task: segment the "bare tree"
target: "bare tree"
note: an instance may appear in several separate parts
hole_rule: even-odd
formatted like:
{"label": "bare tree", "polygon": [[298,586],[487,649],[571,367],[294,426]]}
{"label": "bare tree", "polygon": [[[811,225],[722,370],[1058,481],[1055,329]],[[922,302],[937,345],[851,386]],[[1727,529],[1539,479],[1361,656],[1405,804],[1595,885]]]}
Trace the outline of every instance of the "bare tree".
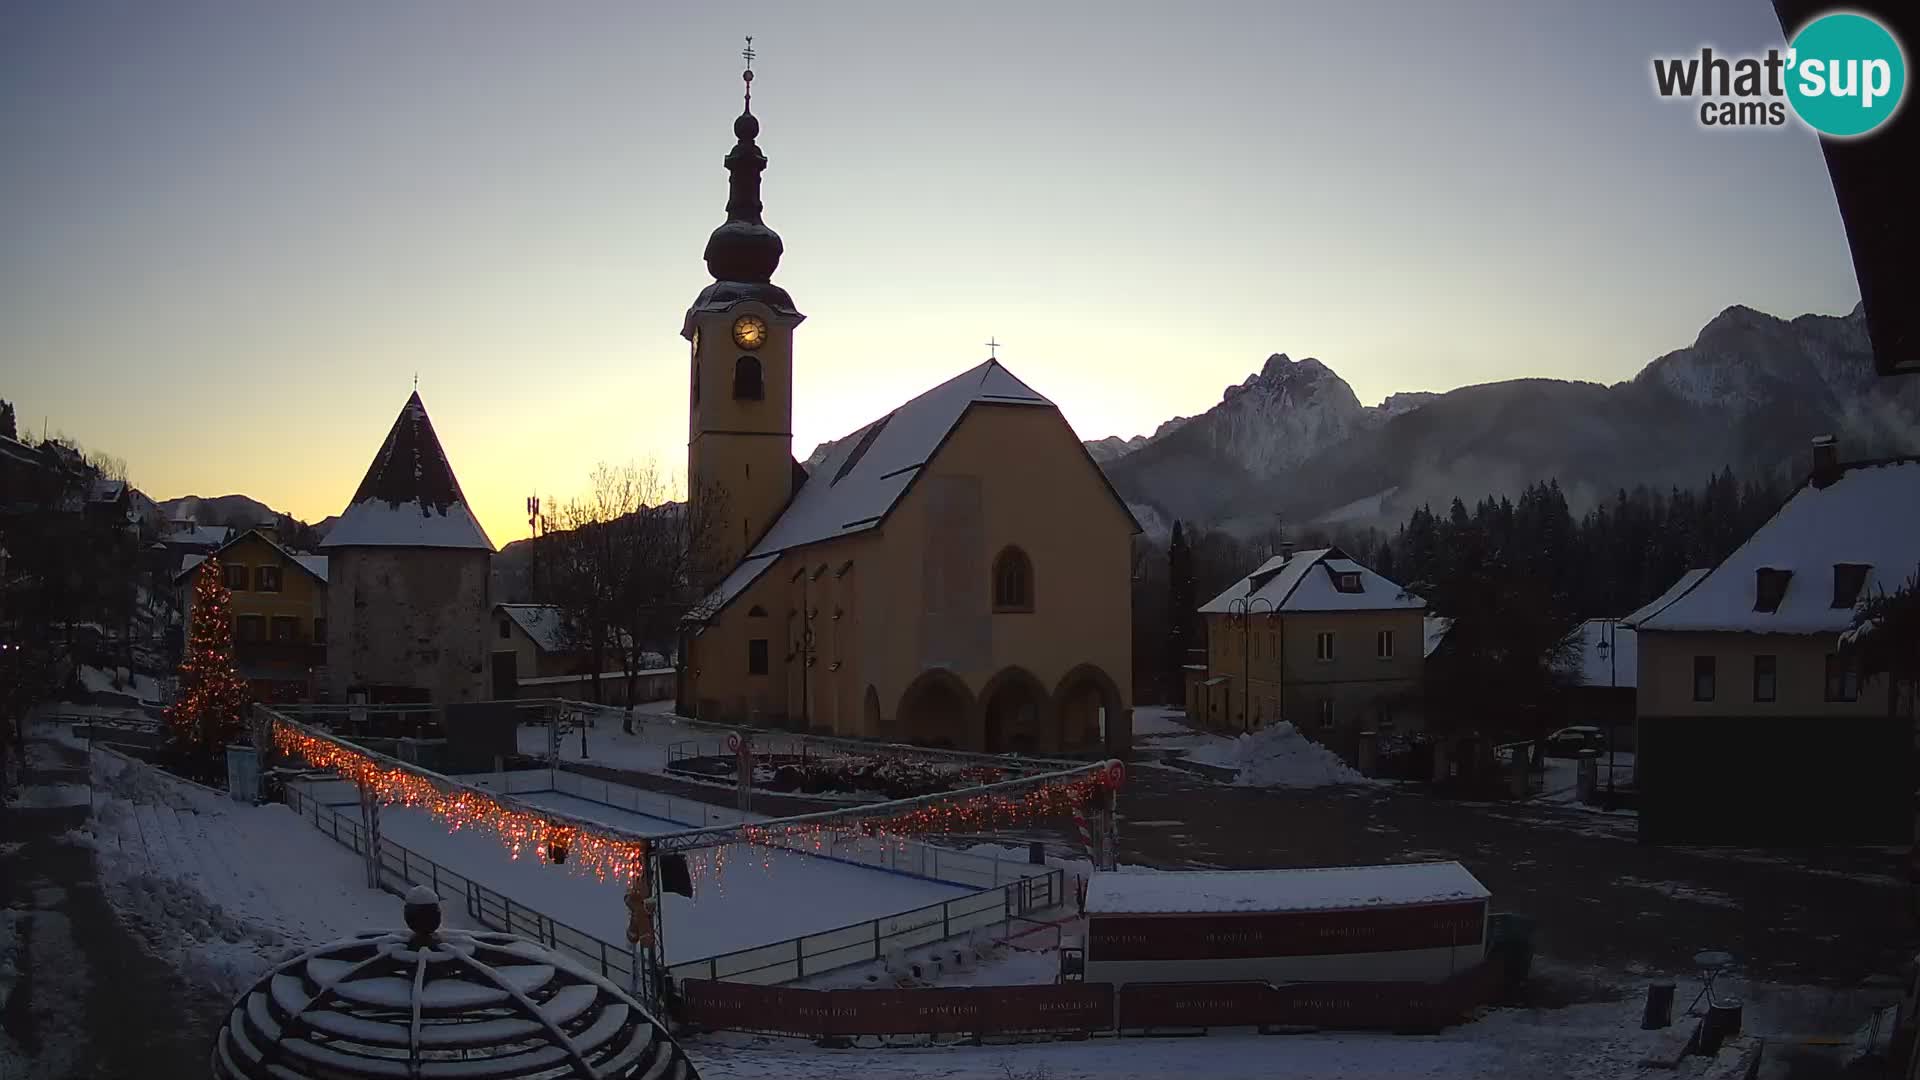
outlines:
{"label": "bare tree", "polygon": [[711,586],[732,567],[721,565],[726,556],[722,527],[725,520],[725,492],[713,484],[702,489],[696,499],[674,499],[679,492],[654,463],[634,473],[645,507],[633,516],[627,551],[629,558],[617,592],[618,620],[626,632],[621,657],[628,684],[623,728],[630,733],[638,672],[664,663],[674,650],[680,625],[688,616],[701,614]]}
{"label": "bare tree", "polygon": [[680,498],[677,485],[652,462],[644,466],[600,464],[594,471],[589,495],[559,505],[541,542],[546,570],[546,602],[559,606],[570,644],[590,652],[595,701],[603,700],[599,679],[609,653],[618,658],[626,680],[624,729],[630,733],[639,672],[662,663],[671,652],[680,621],[698,610],[708,585],[725,572],[720,531],[726,497],[718,488],[705,490],[691,503]]}
{"label": "bare tree", "polygon": [[606,670],[606,660],[613,638],[613,620],[629,557],[628,520],[641,509],[638,474],[631,466],[619,469],[602,464],[592,472],[589,494],[556,505],[542,543],[549,568],[544,600],[559,609],[559,632],[566,646],[587,651],[592,665],[590,675],[594,701],[601,701],[600,675]]}

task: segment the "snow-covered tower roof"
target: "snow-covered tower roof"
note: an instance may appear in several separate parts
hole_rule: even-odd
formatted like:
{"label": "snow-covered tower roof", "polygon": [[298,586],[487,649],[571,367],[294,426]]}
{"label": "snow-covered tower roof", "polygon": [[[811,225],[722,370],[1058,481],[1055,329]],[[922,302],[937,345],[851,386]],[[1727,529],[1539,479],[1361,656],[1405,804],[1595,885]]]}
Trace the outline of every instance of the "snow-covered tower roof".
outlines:
{"label": "snow-covered tower roof", "polygon": [[422,885],[406,898],[407,931],[371,932],[310,951],[277,965],[237,999],[215,1039],[210,1065],[215,1080],[311,1077],[524,1077],[697,1080],[697,1072],[665,1028],[616,985],[527,939],[512,934],[439,930],[439,899]]}
{"label": "snow-covered tower roof", "polygon": [[348,506],[321,544],[321,549],[366,546],[495,550],[465,502],[464,496],[417,391],[411,394]]}

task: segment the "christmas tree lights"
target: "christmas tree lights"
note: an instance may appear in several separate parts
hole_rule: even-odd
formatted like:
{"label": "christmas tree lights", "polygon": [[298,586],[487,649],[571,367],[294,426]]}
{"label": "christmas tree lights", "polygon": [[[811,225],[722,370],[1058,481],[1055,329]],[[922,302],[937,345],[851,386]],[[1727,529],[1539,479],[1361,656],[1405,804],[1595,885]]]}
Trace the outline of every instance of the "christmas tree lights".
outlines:
{"label": "christmas tree lights", "polygon": [[233,655],[231,597],[219,559],[209,556],[196,571],[190,635],[179,671],[179,698],[165,712],[175,749],[192,762],[196,771],[211,772],[224,747],[244,733],[250,694],[248,686],[235,669]]}

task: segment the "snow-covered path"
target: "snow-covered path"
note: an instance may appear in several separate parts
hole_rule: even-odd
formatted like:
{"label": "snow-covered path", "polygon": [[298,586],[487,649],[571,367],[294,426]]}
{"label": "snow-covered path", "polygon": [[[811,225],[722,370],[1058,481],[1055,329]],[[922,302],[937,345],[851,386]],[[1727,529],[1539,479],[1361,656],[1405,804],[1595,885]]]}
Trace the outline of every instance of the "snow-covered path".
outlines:
{"label": "snow-covered path", "polygon": [[159,954],[175,961],[189,976],[227,992],[237,992],[280,956],[295,949],[345,937],[362,930],[400,926],[400,901],[389,893],[366,888],[362,862],[283,806],[245,806],[103,750],[94,755],[95,810],[89,825],[72,837],[93,847],[104,887],[119,913]]}

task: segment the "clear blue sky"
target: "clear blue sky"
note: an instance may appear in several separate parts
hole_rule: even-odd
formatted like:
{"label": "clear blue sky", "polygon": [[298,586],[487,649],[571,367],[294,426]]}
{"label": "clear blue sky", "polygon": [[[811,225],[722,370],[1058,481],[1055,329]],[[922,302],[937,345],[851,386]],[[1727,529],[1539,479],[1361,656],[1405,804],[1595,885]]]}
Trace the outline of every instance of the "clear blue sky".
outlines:
{"label": "clear blue sky", "polygon": [[800,456],[982,358],[993,334],[1010,369],[1056,400],[1083,437],[1136,433],[1208,406],[1273,352],[1320,356],[1365,400],[1523,375],[1619,381],[1736,302],[1785,316],[1849,310],[1859,296],[1817,140],[1802,128],[1705,132],[1688,106],[1655,98],[1648,67],[1654,54],[1761,49],[1783,37],[1766,0],[1271,3],[659,4],[358,1],[298,3],[17,1],[0,8],[0,391],[22,415],[130,460],[134,480],[155,497],[244,492],[311,521],[341,509],[417,375],[465,488],[498,543],[524,535],[523,496],[578,491],[597,460],[684,463],[687,367],[680,315],[707,279],[699,254],[722,216],[743,33],[755,34],[767,220],[787,241],[779,281],[810,317],[798,338],[795,446]]}

